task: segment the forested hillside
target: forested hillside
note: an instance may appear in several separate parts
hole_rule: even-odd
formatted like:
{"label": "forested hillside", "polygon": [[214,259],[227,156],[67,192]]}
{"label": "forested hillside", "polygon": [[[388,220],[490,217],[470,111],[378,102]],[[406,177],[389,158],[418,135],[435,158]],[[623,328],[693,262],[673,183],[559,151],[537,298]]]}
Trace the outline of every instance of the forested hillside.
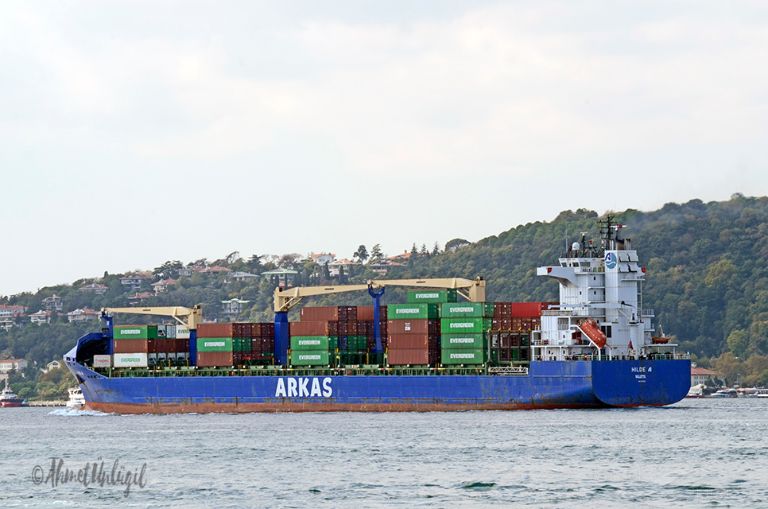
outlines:
{"label": "forested hillside", "polygon": [[[631,238],[647,271],[643,306],[653,308],[667,335],[675,336],[683,349],[694,354],[706,365],[708,358],[719,358],[714,364],[731,378],[743,376],[754,382],[768,383],[768,203],[768,198],[752,198],[735,195],[729,201],[704,203],[696,199],[684,204],[668,204],[653,213],[634,210],[612,212],[617,221],[627,225],[624,235]],[[27,317],[17,317],[15,326],[0,332],[0,356],[25,357],[39,366],[66,352],[83,330],[98,328],[97,321],[67,325],[66,313],[78,308],[98,309],[104,306],[149,305],[203,305],[206,318],[223,319],[222,300],[236,298],[248,301],[237,319],[271,320],[271,297],[278,280],[263,273],[279,268],[296,270],[294,285],[366,281],[388,264],[376,245],[369,255],[364,247],[350,256],[362,263],[334,277],[325,266],[294,254],[270,257],[255,255],[245,259],[232,255],[216,261],[200,260],[186,264],[172,260],[148,272],[139,288],[127,288],[119,273],[43,289],[37,292],[0,298],[0,305],[21,305],[31,314],[44,306],[44,299],[55,294],[62,299],[61,309],[51,313],[51,324],[31,325]],[[490,300],[555,300],[558,285],[535,275],[537,266],[555,263],[568,243],[586,231],[587,237],[598,239],[597,212],[581,209],[563,212],[552,221],[525,224],[470,244],[455,238],[447,243],[449,250],[413,248],[410,257],[387,267],[387,277],[482,276],[488,280]],[[313,302],[366,303],[366,295],[348,295]],[[176,281],[163,292],[152,293],[152,283],[169,279]],[[82,290],[87,284],[103,285],[101,295]],[[401,299],[402,292],[388,290],[384,302]],[[231,274],[242,271],[255,276],[239,281]],[[120,316],[120,321],[134,321],[142,318]]]}

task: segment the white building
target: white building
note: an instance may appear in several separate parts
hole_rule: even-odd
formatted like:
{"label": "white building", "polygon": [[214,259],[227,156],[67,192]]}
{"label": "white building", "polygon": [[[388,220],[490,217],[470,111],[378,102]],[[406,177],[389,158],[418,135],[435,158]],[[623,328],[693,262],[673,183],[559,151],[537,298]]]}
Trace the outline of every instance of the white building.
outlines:
{"label": "white building", "polygon": [[99,312],[88,308],[83,308],[81,309],[77,309],[66,314],[69,323],[81,322],[91,320],[98,320],[99,316]]}
{"label": "white building", "polygon": [[362,265],[360,262],[353,261],[348,259],[342,259],[340,260],[335,260],[328,264],[330,276],[335,277],[339,276],[343,269],[345,275],[349,275],[353,268]]}
{"label": "white building", "polygon": [[27,309],[25,306],[11,305],[0,305],[0,328],[7,330],[14,326],[17,318],[24,315]]}
{"label": "white building", "polygon": [[25,359],[18,359],[12,358],[10,359],[6,359],[0,360],[0,373],[5,375],[12,371],[22,371],[27,367],[28,363]]}
{"label": "white building", "polygon": [[152,284],[155,294],[163,293],[167,292],[170,286],[176,285],[176,280],[170,279],[163,279]]}
{"label": "white building", "polygon": [[92,293],[98,295],[102,295],[108,291],[108,286],[93,282],[79,288],[79,291],[88,293]]}
{"label": "white building", "polygon": [[258,279],[259,276],[251,273],[239,271],[235,271],[227,276],[227,280],[232,281],[244,281]]}
{"label": "white building", "polygon": [[29,315],[30,323],[39,325],[45,323],[50,323],[51,317],[51,312],[46,310],[40,310],[37,312]]}
{"label": "white building", "polygon": [[244,305],[250,302],[247,300],[242,300],[237,298],[233,298],[233,299],[221,301],[222,305],[222,310],[223,314],[231,318],[238,317],[243,310]]}
{"label": "white building", "polygon": [[143,284],[147,279],[143,277],[138,275],[127,275],[120,278],[120,282],[122,286],[131,290],[136,291],[140,290]]}

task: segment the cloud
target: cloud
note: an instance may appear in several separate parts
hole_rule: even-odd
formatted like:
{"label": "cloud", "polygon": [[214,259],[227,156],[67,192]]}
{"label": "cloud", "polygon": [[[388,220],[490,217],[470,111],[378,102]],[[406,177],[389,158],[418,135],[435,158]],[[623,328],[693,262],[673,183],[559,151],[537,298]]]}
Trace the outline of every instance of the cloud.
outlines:
{"label": "cloud", "polygon": [[[525,174],[600,152],[647,150],[671,144],[695,145],[757,138],[765,133],[765,112],[759,108],[768,79],[758,62],[765,61],[768,36],[765,23],[743,27],[740,18],[722,17],[705,9],[697,16],[664,12],[632,20],[620,8],[604,9],[617,23],[583,21],[579,5],[535,2],[472,7],[447,18],[362,23],[326,16],[265,30],[257,47],[241,47],[245,34],[229,37],[224,26],[209,27],[210,35],[195,40],[175,32],[131,34],[114,27],[117,35],[92,48],[76,40],[71,28],[87,28],[85,18],[60,28],[53,19],[23,9],[17,18],[26,33],[22,45],[38,70],[52,79],[35,86],[50,110],[61,112],[61,124],[82,116],[84,125],[103,128],[144,158],[229,158],[282,146],[291,138],[310,144],[332,144],[345,171],[372,174],[461,174],[469,169],[480,174]],[[273,73],[257,64],[283,60]]]}

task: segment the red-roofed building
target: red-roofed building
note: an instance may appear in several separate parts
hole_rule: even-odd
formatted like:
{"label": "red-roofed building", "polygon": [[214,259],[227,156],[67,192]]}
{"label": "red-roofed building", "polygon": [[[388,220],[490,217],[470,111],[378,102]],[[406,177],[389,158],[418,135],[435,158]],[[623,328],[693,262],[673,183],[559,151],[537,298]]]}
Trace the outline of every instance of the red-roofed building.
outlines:
{"label": "red-roofed building", "polygon": [[133,304],[137,304],[141,303],[146,300],[154,297],[156,295],[152,292],[138,292],[128,297],[129,303]]}
{"label": "red-roofed building", "polygon": [[0,305],[0,328],[7,330],[14,326],[16,319],[24,315],[27,309],[25,306],[15,305]]}
{"label": "red-roofed building", "polygon": [[226,273],[231,272],[231,269],[221,266],[210,266],[202,269],[197,272],[204,273]]}
{"label": "red-roofed building", "polygon": [[163,279],[152,284],[155,294],[163,293],[167,291],[170,286],[176,285],[176,280],[170,279]]}
{"label": "red-roofed building", "polygon": [[692,366],[691,369],[691,386],[702,384],[706,384],[708,380],[709,381],[713,381],[716,379],[721,378],[721,374],[715,371],[700,367]]}

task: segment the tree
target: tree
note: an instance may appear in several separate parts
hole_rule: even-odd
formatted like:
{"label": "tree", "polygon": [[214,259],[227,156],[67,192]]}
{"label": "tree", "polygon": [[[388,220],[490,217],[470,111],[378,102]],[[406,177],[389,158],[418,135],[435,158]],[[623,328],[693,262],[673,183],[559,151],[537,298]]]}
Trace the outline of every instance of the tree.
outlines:
{"label": "tree", "polygon": [[372,247],[370,257],[370,262],[373,263],[379,262],[383,259],[383,255],[380,244],[377,243]]}
{"label": "tree", "polygon": [[369,255],[367,249],[365,245],[360,245],[357,250],[353,255],[353,259],[355,258],[359,260],[361,263],[365,263],[365,262],[369,257]]}
{"label": "tree", "polygon": [[431,255],[434,256],[440,254],[440,248],[438,242],[435,242]]}
{"label": "tree", "polygon": [[182,262],[178,261],[167,261],[160,266],[155,268],[153,271],[155,278],[160,279],[174,279],[178,278],[179,269],[183,268]]}
{"label": "tree", "polygon": [[239,251],[234,251],[229,254],[225,257],[225,261],[227,265],[229,265],[233,264],[239,260],[241,259]]}
{"label": "tree", "polygon": [[464,239],[459,238],[455,238],[448,241],[445,245],[445,251],[448,252],[454,251],[462,247],[470,245],[470,242]]}
{"label": "tree", "polygon": [[262,264],[261,260],[263,255],[254,254],[249,258],[247,262],[247,266],[249,270],[256,273],[261,272],[262,268]]}
{"label": "tree", "polygon": [[419,253],[420,256],[425,257],[429,256],[429,253],[427,249],[425,244],[422,244]]}
{"label": "tree", "polygon": [[741,329],[738,329],[731,332],[728,336],[726,341],[729,349],[732,354],[737,357],[744,357],[749,346],[749,337],[746,331]]}
{"label": "tree", "polygon": [[744,366],[742,361],[729,352],[726,352],[716,359],[713,364],[715,368],[723,377],[728,385],[736,383],[739,378],[739,376],[744,374]]}
{"label": "tree", "polygon": [[415,243],[414,242],[410,251],[410,255],[408,259],[408,266],[412,268],[414,265],[418,256],[418,250]]}

